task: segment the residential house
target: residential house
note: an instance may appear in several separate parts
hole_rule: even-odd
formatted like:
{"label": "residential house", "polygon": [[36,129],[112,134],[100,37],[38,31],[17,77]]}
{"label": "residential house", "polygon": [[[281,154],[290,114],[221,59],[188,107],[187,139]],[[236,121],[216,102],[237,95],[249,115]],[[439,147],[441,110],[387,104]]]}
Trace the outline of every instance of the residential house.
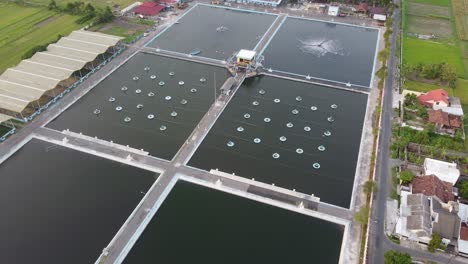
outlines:
{"label": "residential house", "polygon": [[457,164],[428,158],[425,158],[423,166],[425,176],[426,175],[433,175],[437,176],[440,180],[447,182],[449,182],[453,186],[457,182],[460,175],[460,171],[457,168]]}
{"label": "residential house", "polygon": [[386,8],[382,7],[372,7],[368,10],[371,18],[380,21],[386,21],[387,16],[387,12]]}
{"label": "residential house", "polygon": [[455,97],[449,97],[449,105],[447,106],[438,105],[434,105],[433,104],[432,109],[437,110],[441,110],[446,113],[451,115],[463,117],[464,115],[463,109],[460,102],[460,99]]}
{"label": "residential house", "polygon": [[460,217],[461,221],[460,231],[459,235],[458,244],[458,250],[459,254],[463,256],[468,257],[468,205],[460,203],[459,206],[458,216]]}
{"label": "residential house", "polygon": [[433,107],[433,105],[444,106],[446,106],[445,107],[449,105],[449,99],[448,92],[443,89],[437,89],[428,92],[417,97],[420,103],[427,107]]}
{"label": "residential house", "polygon": [[462,127],[462,120],[460,116],[452,115],[445,112],[440,109],[438,110],[429,109],[431,110],[428,110],[428,122],[435,124],[436,128],[442,132],[444,132],[450,134],[455,134],[456,130],[461,129]]}
{"label": "residential house", "polygon": [[158,14],[166,8],[166,7],[157,3],[153,2],[144,2],[144,3],[135,8],[133,11],[134,14],[143,16],[148,17],[154,16]]}
{"label": "residential house", "polygon": [[369,8],[367,3],[363,2],[362,2],[357,5],[356,5],[355,9],[356,11],[354,12],[366,14],[368,12],[368,8]]}
{"label": "residential house", "polygon": [[331,6],[331,4],[328,8],[328,15],[331,16],[338,16],[339,12],[339,7],[337,6]]}
{"label": "residential house", "polygon": [[447,203],[450,201],[454,201],[455,197],[453,191],[453,185],[449,182],[443,181],[434,175],[429,175],[425,176],[419,176],[415,177],[411,185],[411,190],[413,194],[423,194],[427,196],[435,196],[441,200],[442,202]]}
{"label": "residential house", "polygon": [[458,211],[458,203],[450,201],[446,204],[439,200],[436,196],[430,197],[421,193],[417,194],[413,194],[403,191],[401,194],[401,199],[400,216],[397,222],[396,229],[396,233],[413,241],[428,244],[433,233],[437,233],[442,237],[442,241],[445,245],[452,244],[457,242],[460,228],[460,218],[457,213]]}

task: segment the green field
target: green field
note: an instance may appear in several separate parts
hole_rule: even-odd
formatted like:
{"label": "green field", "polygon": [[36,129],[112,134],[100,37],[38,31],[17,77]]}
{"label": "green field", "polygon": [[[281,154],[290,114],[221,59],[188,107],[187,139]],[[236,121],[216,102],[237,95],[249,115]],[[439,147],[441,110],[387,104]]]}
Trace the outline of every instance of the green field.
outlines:
{"label": "green field", "polygon": [[411,2],[427,4],[435,5],[440,6],[449,6],[450,2],[450,0],[411,0]]}
{"label": "green field", "polygon": [[412,37],[405,37],[404,40],[403,55],[404,53],[403,61],[408,64],[427,63],[439,63],[446,62],[453,65],[457,68],[457,72],[460,77],[464,77],[464,67],[461,55],[461,52],[458,46],[454,44],[450,44],[417,39]]}
{"label": "green field", "polygon": [[14,66],[21,61],[21,56],[28,50],[37,45],[44,44],[56,40],[58,34],[67,35],[72,31],[81,27],[81,26],[75,23],[76,17],[68,15],[59,14],[42,8],[36,8],[24,7],[13,4],[0,3],[0,73],[6,69]]}
{"label": "green field", "polygon": [[[126,7],[135,2],[137,1],[135,0],[79,0],[86,3],[90,3],[95,6],[98,7],[103,7],[108,6],[112,8],[116,5],[120,7],[122,9]],[[46,6],[49,4],[50,0],[29,0],[26,2],[34,4]],[[55,0],[58,6],[65,6],[66,4],[70,2],[74,2],[76,0]]]}

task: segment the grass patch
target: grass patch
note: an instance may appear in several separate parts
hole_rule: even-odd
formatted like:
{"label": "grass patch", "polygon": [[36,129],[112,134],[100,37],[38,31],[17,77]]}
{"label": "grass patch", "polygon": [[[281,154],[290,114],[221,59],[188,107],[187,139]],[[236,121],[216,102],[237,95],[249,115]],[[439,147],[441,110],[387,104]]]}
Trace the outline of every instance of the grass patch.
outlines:
{"label": "grass patch", "polygon": [[448,92],[452,94],[453,93],[452,88],[446,87],[439,85],[429,83],[421,82],[410,80],[406,80],[404,84],[404,88],[410,90],[420,92],[427,92],[436,89],[443,88],[447,90]]}
{"label": "grass patch", "polygon": [[450,0],[411,0],[411,2],[427,4],[435,5],[440,6],[449,6],[450,2]]}
{"label": "grass patch", "polygon": [[468,12],[465,11],[468,4],[465,0],[452,0],[452,11],[455,21],[456,28],[459,39],[464,40],[468,40]]}
{"label": "grass patch", "polygon": [[403,51],[404,55],[403,59],[404,63],[409,64],[415,65],[419,63],[439,63],[446,62],[456,67],[458,76],[464,77],[464,65],[461,58],[460,54],[460,50],[458,46],[450,44],[444,43],[435,42],[409,37],[405,37]]}
{"label": "grass patch", "polygon": [[128,21],[135,24],[139,24],[152,26],[156,24],[156,21],[152,20],[143,19],[139,18],[130,18]]}
{"label": "grass patch", "polygon": [[144,31],[137,31],[121,27],[117,26],[110,28],[103,31],[101,32],[108,34],[124,37],[125,39],[122,41],[126,42],[130,42],[134,40],[135,38],[144,33]]}
{"label": "grass patch", "polygon": [[[59,34],[67,35],[72,31],[81,27],[74,22],[78,17],[67,15],[63,15],[41,8],[22,7],[15,4],[10,4],[0,3],[0,73],[10,67],[12,67],[19,63],[23,54],[34,46],[48,43],[55,40]],[[47,23],[38,24],[47,19]]]}
{"label": "grass patch", "polygon": [[[134,0],[80,0],[85,3],[90,3],[95,6],[97,7],[101,7],[110,6],[111,8],[115,6],[119,6],[122,9],[126,7],[135,2]],[[50,2],[50,0],[28,0],[28,3],[35,4],[33,5],[47,6]],[[68,3],[70,2],[74,2],[74,0],[55,0],[58,6],[64,6]]]}

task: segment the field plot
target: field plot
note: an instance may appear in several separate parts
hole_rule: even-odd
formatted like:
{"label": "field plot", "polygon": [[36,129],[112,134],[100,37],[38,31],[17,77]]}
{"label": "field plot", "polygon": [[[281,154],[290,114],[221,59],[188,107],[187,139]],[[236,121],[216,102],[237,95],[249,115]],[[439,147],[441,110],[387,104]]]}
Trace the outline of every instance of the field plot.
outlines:
{"label": "field plot", "polygon": [[294,18],[289,17],[281,27],[263,53],[265,60],[264,64],[266,68],[270,68],[274,70],[293,73],[317,78],[369,87],[373,74],[374,60],[379,30],[327,22]]}
{"label": "field plot", "polygon": [[149,44],[150,47],[158,48],[188,54],[194,51],[200,51],[199,56],[223,60],[225,60],[235,52],[241,49],[253,49],[257,44],[277,17],[276,15],[259,13],[254,12],[202,5],[199,4],[179,19],[177,23],[173,25]]}
{"label": "field plot", "polygon": [[364,117],[366,109],[367,95],[270,77],[259,77],[247,81],[241,86],[236,94],[190,161],[189,165],[207,170],[215,169],[264,182],[318,196],[322,201],[349,208],[360,145]]}
{"label": "field plot", "polygon": [[2,213],[0,220],[0,263],[28,264],[35,263],[62,264],[73,264],[94,263],[144,195],[156,179],[155,174],[38,140],[32,140],[0,166],[0,209]]}
{"label": "field plot", "polygon": [[0,3],[0,73],[9,67],[14,66],[21,61],[21,58],[24,53],[36,45],[45,44],[50,42],[56,40],[59,34],[66,35],[81,26],[75,23],[76,17],[68,15],[60,15],[46,9],[25,7],[19,6],[15,4]]}
{"label": "field plot", "polygon": [[143,53],[139,53],[122,66],[50,124],[49,127],[60,130],[67,129],[126,145],[139,149],[143,148],[152,155],[170,160],[190,134],[214,101],[214,89],[219,89],[228,77],[228,72],[224,68],[205,65]]}
{"label": "field plot", "polygon": [[[264,204],[229,194],[188,183],[179,181],[166,199],[125,260],[124,264],[170,263],[174,264],[193,263],[215,264],[262,263],[276,264],[291,263],[304,263],[312,259],[316,263],[338,263],[343,235],[343,227],[339,225]],[[191,196],[195,199],[186,199]]]}

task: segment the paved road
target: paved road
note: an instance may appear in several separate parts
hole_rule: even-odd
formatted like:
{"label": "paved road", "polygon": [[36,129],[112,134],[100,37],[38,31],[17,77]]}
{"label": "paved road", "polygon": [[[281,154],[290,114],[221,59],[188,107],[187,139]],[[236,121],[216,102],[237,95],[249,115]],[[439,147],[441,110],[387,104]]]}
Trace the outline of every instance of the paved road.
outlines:
{"label": "paved road", "polygon": [[372,219],[370,229],[369,244],[367,260],[371,264],[384,262],[384,253],[389,250],[396,250],[408,253],[415,259],[422,260],[429,260],[441,263],[468,263],[468,259],[447,254],[433,254],[422,250],[404,247],[392,242],[386,237],[384,224],[385,218],[386,204],[392,184],[391,182],[390,163],[390,145],[392,118],[393,112],[392,106],[394,86],[399,84],[395,77],[395,71],[398,61],[395,55],[396,49],[396,41],[400,16],[399,10],[395,10],[393,26],[393,33],[391,43],[391,55],[388,64],[388,76],[386,80],[382,110],[382,117],[380,130],[379,151],[377,155],[376,174],[376,179],[379,189],[374,199],[371,215]]}

